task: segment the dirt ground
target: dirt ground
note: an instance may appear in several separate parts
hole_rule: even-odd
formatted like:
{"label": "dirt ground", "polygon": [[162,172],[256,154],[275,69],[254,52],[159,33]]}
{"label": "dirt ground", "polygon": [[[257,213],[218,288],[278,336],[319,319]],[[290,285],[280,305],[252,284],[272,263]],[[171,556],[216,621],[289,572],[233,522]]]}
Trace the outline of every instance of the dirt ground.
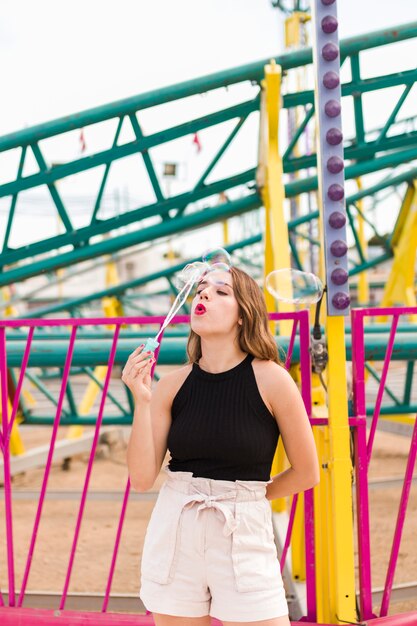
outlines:
{"label": "dirt ground", "polygon": [[[125,460],[127,431],[116,430],[116,434],[100,446],[96,456],[89,489],[96,497],[87,499],[69,591],[104,593],[122,504],[121,494],[128,480]],[[69,471],[63,471],[61,462],[54,463],[48,484],[48,493],[60,499],[47,498],[44,505],[28,585],[28,590],[62,592],[75,528],[82,488],[87,467],[88,455],[82,454],[72,459]],[[134,595],[138,594],[140,561],[145,530],[155,499],[140,499],[140,494],[134,494],[128,506],[112,588],[113,593]],[[383,587],[401,491],[400,486],[370,489],[372,560],[373,587]],[[40,489],[44,470],[34,469],[13,477],[13,511],[16,588],[20,587],[38,502],[32,492]],[[377,434],[370,471],[371,480],[404,476],[410,438],[381,432]],[[417,581],[417,487],[413,484],[394,584]],[[21,429],[27,449],[47,443],[51,429],[47,427]],[[3,593],[7,588],[7,567],[5,535],[2,529],[0,540],[0,583]],[[390,613],[417,609],[417,599],[390,605]],[[0,507],[3,529],[4,525],[4,507],[2,497]],[[158,490],[164,478],[161,473],[154,489]],[[109,500],[105,492],[116,493],[116,499]],[[59,437],[65,437],[65,428]]]}

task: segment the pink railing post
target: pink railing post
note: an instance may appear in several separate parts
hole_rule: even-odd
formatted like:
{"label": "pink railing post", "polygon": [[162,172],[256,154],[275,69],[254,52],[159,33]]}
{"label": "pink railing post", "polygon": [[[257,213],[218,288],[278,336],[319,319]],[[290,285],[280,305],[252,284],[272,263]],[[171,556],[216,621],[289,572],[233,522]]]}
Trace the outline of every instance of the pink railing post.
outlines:
{"label": "pink railing post", "polygon": [[14,562],[13,535],[12,504],[11,474],[10,465],[10,447],[7,441],[8,425],[8,405],[7,360],[5,326],[0,326],[0,366],[1,388],[1,409],[2,413],[3,445],[4,488],[5,500],[5,512],[6,532],[9,593],[9,606],[15,606],[15,585]]}
{"label": "pink railing post", "polygon": [[99,411],[96,423],[94,436],[91,449],[80,505],[69,562],[62,596],[59,607],[60,611],[64,609],[70,581],[81,524],[83,516],[91,472],[99,436],[99,433],[103,417],[106,399],[116,352],[117,343],[120,331],[120,323],[116,327],[107,367],[107,371],[105,381],[103,388]]}
{"label": "pink railing post", "polygon": [[410,447],[401,497],[399,507],[396,525],[391,552],[386,578],[381,606],[380,614],[381,618],[387,615],[394,577],[400,546],[409,496],[412,483],[417,451],[417,417],[416,415]]}
{"label": "pink railing post", "polygon": [[386,351],[382,373],[378,391],[377,398],[373,415],[370,432],[368,439],[367,450],[367,458],[369,463],[372,452],[373,443],[380,411],[387,376],[395,339],[396,331],[399,319],[399,314],[394,314],[390,334],[388,345]]}
{"label": "pink railing post", "polygon": [[285,565],[288,549],[290,544],[295,516],[296,509],[298,500],[298,494],[294,494],[292,500],[289,518],[287,530],[286,534],[283,548],[280,561],[280,565],[281,573],[283,572]]}
{"label": "pink railing post", "polygon": [[41,515],[46,494],[47,485],[51,468],[56,439],[58,431],[67,384],[69,376],[75,341],[77,330],[77,326],[73,326],[70,339],[63,375],[58,403],[55,416],[48,455],[36,515],[30,545],[21,588],[18,603],[18,607],[22,606],[34,552]]}
{"label": "pink railing post", "polygon": [[[111,589],[118,553],[121,537],[125,517],[127,508],[129,494],[130,492],[130,480],[128,480],[126,485],[124,497],[115,540],[115,543],[112,556],[106,588],[101,611],[106,613],[108,606]],[[152,380],[154,375],[156,365],[160,350],[160,346],[162,342],[164,333],[161,333],[159,340],[160,345],[156,349],[154,354],[155,360],[151,370],[151,374]]]}
{"label": "pink railing post", "polygon": [[357,423],[354,432],[355,458],[356,492],[357,525],[358,545],[360,600],[360,613],[361,619],[368,619],[374,616],[372,609],[372,589],[370,543],[369,510],[368,475],[368,467],[366,437],[366,411],[365,388],[365,353],[364,330],[364,316],[361,310],[351,310],[352,371],[352,378],[354,412],[357,419]]}

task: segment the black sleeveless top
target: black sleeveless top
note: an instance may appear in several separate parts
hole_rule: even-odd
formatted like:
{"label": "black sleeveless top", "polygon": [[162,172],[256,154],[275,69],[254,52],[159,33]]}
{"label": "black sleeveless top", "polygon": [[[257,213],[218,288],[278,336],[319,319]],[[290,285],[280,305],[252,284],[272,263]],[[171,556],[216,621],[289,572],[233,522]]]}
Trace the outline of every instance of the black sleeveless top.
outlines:
{"label": "black sleeveless top", "polygon": [[205,372],[197,364],[193,364],[192,370],[174,398],[172,406],[172,422],[168,436],[168,448],[171,454],[169,469],[173,471],[183,471],[192,472],[195,477],[234,481],[239,480],[269,481],[270,477],[271,465],[278,441],[279,433],[277,422],[263,401],[258,389],[252,365],[253,356],[248,354],[242,362],[230,370],[217,374]]}

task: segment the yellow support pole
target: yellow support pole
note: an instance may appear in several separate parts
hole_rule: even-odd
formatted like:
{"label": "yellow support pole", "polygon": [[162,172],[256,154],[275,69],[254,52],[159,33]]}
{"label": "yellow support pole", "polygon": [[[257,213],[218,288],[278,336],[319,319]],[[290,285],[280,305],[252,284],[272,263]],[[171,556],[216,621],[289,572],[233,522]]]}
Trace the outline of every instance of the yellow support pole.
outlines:
{"label": "yellow support pole", "polygon": [[[285,190],[284,192],[282,161],[279,150],[279,121],[281,90],[281,69],[272,58],[269,65],[265,66],[265,79],[264,83],[265,99],[265,111],[264,118],[260,123],[266,125],[266,132],[261,129],[261,137],[266,135],[265,183],[262,189],[262,197],[264,202],[266,217],[265,248],[265,275],[275,269],[291,267],[288,229],[284,211]],[[292,331],[292,321],[281,321],[279,325],[280,334],[289,335]],[[282,302],[278,302],[278,312],[294,311],[294,305]],[[271,300],[266,292],[267,306]]]}
{"label": "yellow support pole", "polygon": [[[401,305],[415,307],[417,303],[415,293],[415,265],[417,246],[417,203],[416,182],[409,184],[401,210],[400,216],[392,240],[394,258],[392,266],[382,299],[381,306],[386,307]],[[412,322],[417,323],[417,316],[409,316]]]}
{"label": "yellow support pole", "polygon": [[329,615],[328,619],[334,623],[356,622],[355,570],[352,513],[353,508],[352,497],[352,466],[350,454],[350,434],[348,420],[348,410],[344,316],[328,316],[326,326],[329,356],[328,369],[328,393],[330,454],[328,465],[331,489],[330,498],[327,509],[332,525],[331,531],[328,535],[331,579],[327,600]]}
{"label": "yellow support pole", "polygon": [[[332,589],[331,594],[334,595],[334,578],[331,559],[328,558],[328,537],[331,533],[332,518],[328,510],[328,503],[331,498],[330,478],[328,470],[328,460],[330,455],[329,446],[329,430],[327,426],[320,426],[313,429],[318,454],[320,469],[320,481],[314,490],[315,528],[315,549],[316,571],[316,594],[317,622],[325,622],[330,620],[330,614],[328,598],[330,589]],[[321,412],[324,416],[325,411],[321,408]]]}
{"label": "yellow support pole", "polygon": [[[25,448],[18,427],[17,422],[15,419],[10,436],[10,453],[14,456],[25,454]],[[1,295],[4,303],[10,303],[12,293],[10,286],[1,287]],[[4,311],[4,317],[18,316],[18,311],[14,305],[6,304]],[[10,415],[12,407],[8,398],[8,410]],[[0,410],[0,424],[2,423],[1,412],[1,407]]]}
{"label": "yellow support pole", "polygon": [[[358,215],[358,235],[360,244],[365,257],[366,259],[367,257],[368,246],[365,234],[365,221],[363,216],[364,212],[363,207],[363,199],[358,199],[357,205],[360,212]],[[369,304],[369,285],[367,273],[368,272],[364,271],[358,275],[358,304],[363,305]],[[356,178],[358,190],[362,190],[362,183],[360,178]]]}

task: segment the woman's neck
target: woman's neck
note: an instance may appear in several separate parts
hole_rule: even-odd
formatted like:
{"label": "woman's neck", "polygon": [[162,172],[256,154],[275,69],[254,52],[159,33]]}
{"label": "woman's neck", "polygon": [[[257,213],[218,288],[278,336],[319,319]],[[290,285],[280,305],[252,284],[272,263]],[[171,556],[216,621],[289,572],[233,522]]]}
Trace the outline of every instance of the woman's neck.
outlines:
{"label": "woman's neck", "polygon": [[224,341],[218,342],[212,342],[206,343],[203,339],[201,343],[202,355],[199,361],[199,366],[204,370],[210,373],[219,373],[231,369],[240,363],[245,358],[246,353],[242,351],[238,345],[225,345]]}

